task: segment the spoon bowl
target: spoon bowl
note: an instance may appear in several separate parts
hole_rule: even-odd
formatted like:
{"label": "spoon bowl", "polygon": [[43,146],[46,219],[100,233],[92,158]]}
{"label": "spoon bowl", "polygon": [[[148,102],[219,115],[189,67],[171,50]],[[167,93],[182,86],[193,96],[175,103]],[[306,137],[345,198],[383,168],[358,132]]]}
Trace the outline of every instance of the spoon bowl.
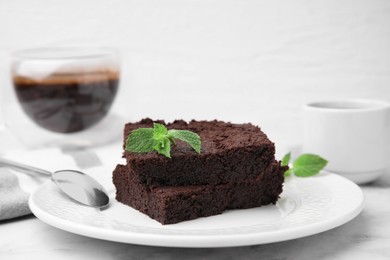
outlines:
{"label": "spoon bowl", "polygon": [[56,184],[58,188],[71,198],[85,205],[93,207],[102,207],[106,206],[109,202],[109,198],[107,195],[105,190],[96,180],[82,172],[73,170],[62,170],[52,173],[51,180]]}

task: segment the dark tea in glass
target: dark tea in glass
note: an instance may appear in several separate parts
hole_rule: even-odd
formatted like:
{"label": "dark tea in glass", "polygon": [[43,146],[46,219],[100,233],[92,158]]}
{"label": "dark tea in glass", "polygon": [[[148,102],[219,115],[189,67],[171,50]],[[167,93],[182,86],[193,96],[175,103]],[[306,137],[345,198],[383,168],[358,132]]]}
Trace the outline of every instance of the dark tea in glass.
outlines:
{"label": "dark tea in glass", "polygon": [[104,118],[107,114],[115,98],[118,89],[119,79],[119,64],[117,55],[114,50],[102,48],[91,49],[69,48],[55,48],[53,49],[42,49],[28,50],[15,53],[12,69],[14,88],[18,100],[25,114],[39,126],[51,131],[61,133],[68,133],[79,132],[92,126]]}

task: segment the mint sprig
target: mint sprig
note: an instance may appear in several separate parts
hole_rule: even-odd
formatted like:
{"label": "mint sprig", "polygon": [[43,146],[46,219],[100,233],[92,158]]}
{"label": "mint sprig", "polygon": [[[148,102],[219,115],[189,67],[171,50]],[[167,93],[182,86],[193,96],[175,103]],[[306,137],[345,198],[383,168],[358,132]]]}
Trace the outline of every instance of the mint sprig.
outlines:
{"label": "mint sprig", "polygon": [[291,153],[287,153],[283,158],[281,164],[283,166],[290,166],[290,169],[285,172],[285,176],[288,176],[292,174],[292,173],[300,177],[307,177],[312,176],[317,174],[327,165],[328,161],[318,155],[312,154],[303,154],[293,161],[292,165],[288,165],[290,164],[291,157]]}
{"label": "mint sprig", "polygon": [[152,151],[156,151],[161,154],[171,159],[170,153],[171,149],[171,143],[176,144],[176,139],[183,141],[187,143],[198,153],[200,153],[201,147],[201,140],[199,135],[193,132],[186,130],[177,130],[173,129],[169,130],[163,125],[155,122],[153,128],[140,128],[133,130],[126,140],[126,144],[125,149],[128,151],[138,153],[147,153]]}

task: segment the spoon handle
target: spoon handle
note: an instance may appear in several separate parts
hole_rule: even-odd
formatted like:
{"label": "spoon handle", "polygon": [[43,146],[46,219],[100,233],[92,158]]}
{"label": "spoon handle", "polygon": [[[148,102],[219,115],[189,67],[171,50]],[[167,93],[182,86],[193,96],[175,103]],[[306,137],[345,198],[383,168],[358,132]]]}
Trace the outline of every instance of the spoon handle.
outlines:
{"label": "spoon handle", "polygon": [[12,168],[19,171],[31,174],[31,173],[35,174],[35,173],[48,176],[51,176],[52,174],[51,172],[41,169],[30,166],[9,160],[8,159],[0,158],[0,166],[3,166]]}

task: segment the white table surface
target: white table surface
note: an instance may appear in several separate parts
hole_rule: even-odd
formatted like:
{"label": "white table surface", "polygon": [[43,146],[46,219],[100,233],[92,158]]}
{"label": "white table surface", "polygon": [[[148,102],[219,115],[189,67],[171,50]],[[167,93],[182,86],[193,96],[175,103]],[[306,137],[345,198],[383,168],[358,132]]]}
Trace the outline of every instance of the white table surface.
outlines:
{"label": "white table surface", "polygon": [[[132,245],[106,241],[76,235],[50,226],[31,215],[26,217],[0,222],[0,259],[92,259],[96,260],[105,259],[247,259],[298,259],[302,260],[323,259],[370,259],[375,260],[390,259],[390,169],[386,174],[371,184],[361,186],[366,196],[366,205],[362,213],[347,224],[323,233],[299,239],[271,244],[245,247],[204,249],[168,248]],[[1,139],[3,145],[13,143],[8,137],[7,142]]]}

